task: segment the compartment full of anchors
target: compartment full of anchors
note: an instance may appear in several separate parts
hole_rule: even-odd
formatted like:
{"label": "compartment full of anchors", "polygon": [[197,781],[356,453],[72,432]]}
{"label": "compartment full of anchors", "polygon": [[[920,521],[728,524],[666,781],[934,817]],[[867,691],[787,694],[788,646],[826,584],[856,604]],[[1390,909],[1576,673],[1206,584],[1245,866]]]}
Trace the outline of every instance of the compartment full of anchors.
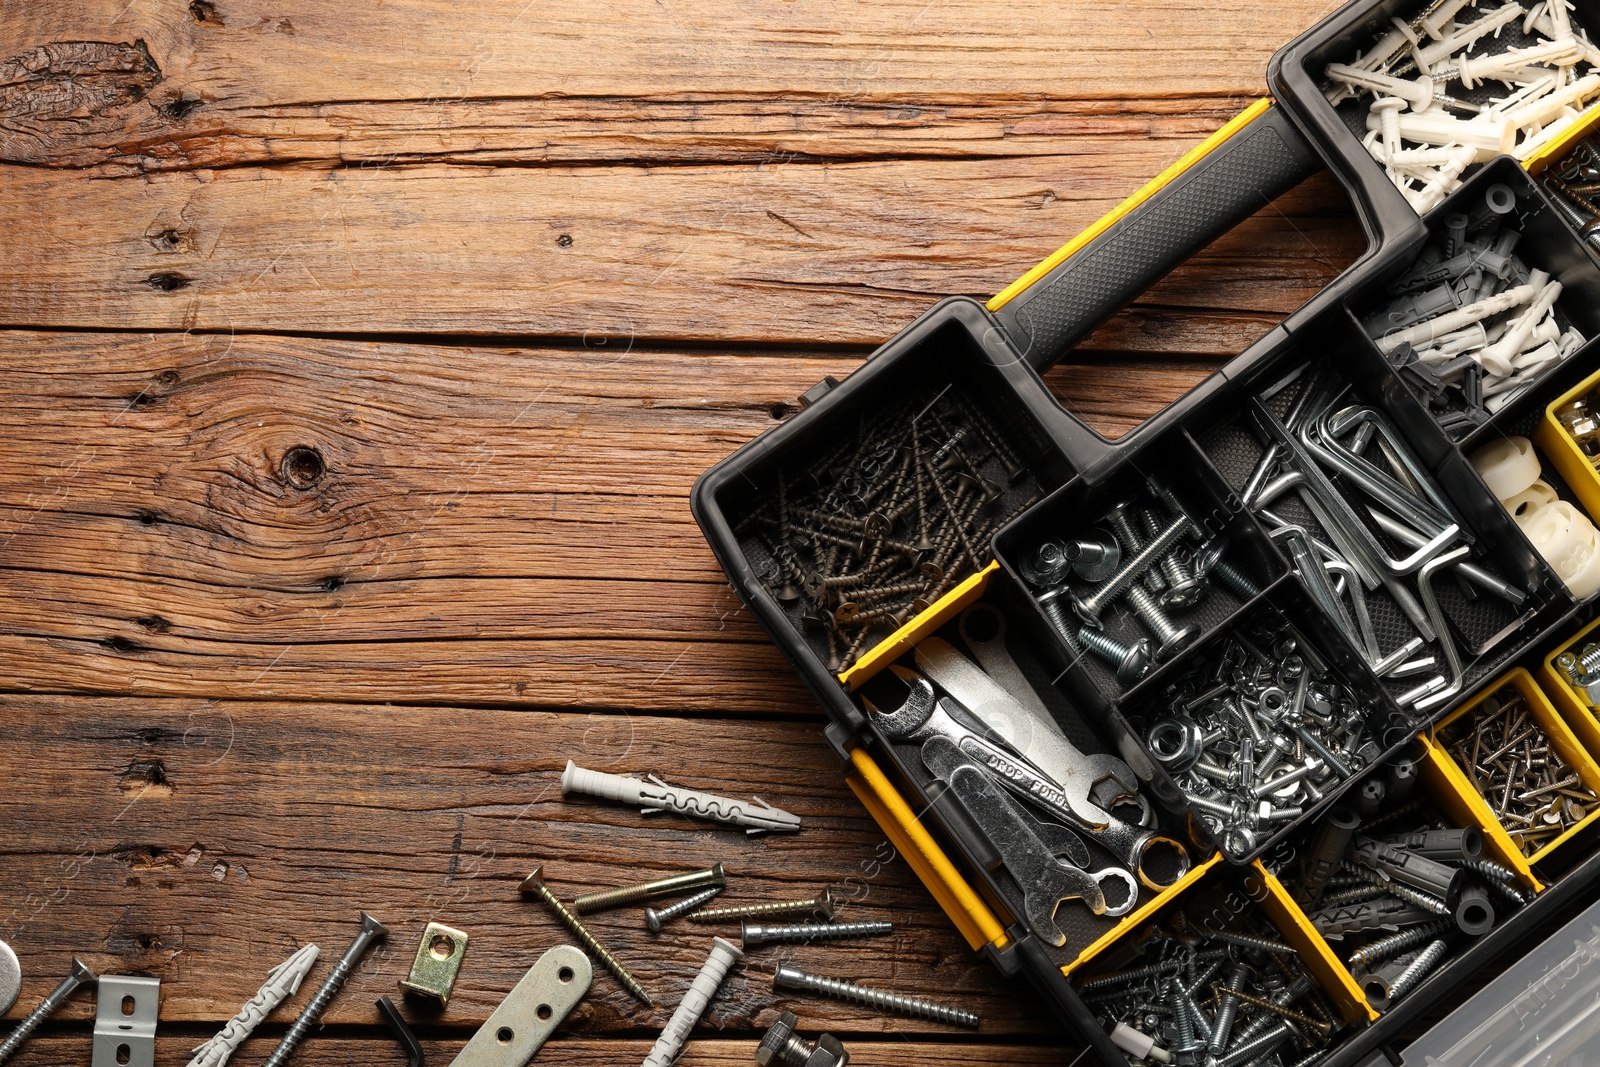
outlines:
{"label": "compartment full of anchors", "polygon": [[1147,773],[1124,728],[1113,720],[1090,715],[1057,684],[1067,663],[1020,589],[1004,572],[990,570],[966,602],[953,602],[904,655],[865,678],[853,679],[875,740],[984,879],[987,898],[1037,940],[1059,964],[1070,960],[1082,945],[1105,936],[1125,916],[1183,877],[1192,867],[1188,848],[1171,829],[1183,825],[1148,794]]}
{"label": "compartment full of anchors", "polygon": [[1317,52],[1307,73],[1321,81],[1325,96],[1370,157],[1420,215],[1437,207],[1476,166],[1507,152],[1520,163],[1534,160],[1579,122],[1582,111],[1600,95],[1600,54],[1588,36],[1598,11],[1592,2],[1511,0],[1491,6],[1470,0],[1435,0],[1429,4],[1377,5],[1362,26]]}
{"label": "compartment full of anchors", "polygon": [[1494,161],[1427,218],[1431,238],[1411,262],[1353,301],[1366,332],[1419,402],[1453,441],[1465,438],[1600,331],[1600,272],[1525,171],[1508,158]]}

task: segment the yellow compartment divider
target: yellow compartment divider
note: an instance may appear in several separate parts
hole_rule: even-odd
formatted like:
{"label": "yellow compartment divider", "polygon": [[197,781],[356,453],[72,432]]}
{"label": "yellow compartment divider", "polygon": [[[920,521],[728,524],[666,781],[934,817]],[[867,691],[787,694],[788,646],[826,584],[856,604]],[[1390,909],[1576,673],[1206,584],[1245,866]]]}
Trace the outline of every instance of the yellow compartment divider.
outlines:
{"label": "yellow compartment divider", "polygon": [[[1513,687],[1521,694],[1530,714],[1563,758],[1588,788],[1600,795],[1600,767],[1578,741],[1572,730],[1525,669],[1518,667],[1502,676],[1489,686],[1476,698],[1437,724],[1433,730],[1433,740],[1446,760],[1455,763],[1445,750],[1441,739],[1453,724],[1472,714],[1477,707],[1507,686]],[[1595,804],[1584,818],[1527,858],[1527,865],[1536,864],[1600,817],[1600,804]],[[1463,770],[1457,768],[1460,778],[1473,792],[1477,792]],[[1499,821],[1490,810],[1489,815],[1499,826]]]}
{"label": "yellow compartment divider", "polygon": [[978,599],[983,593],[990,578],[999,568],[998,561],[991,561],[985,568],[964,580],[930,606],[871,649],[848,670],[839,675],[840,682],[853,691],[945,623],[953,615]]}
{"label": "yellow compartment divider", "polygon": [[1580,140],[1589,135],[1600,122],[1600,104],[1592,104],[1581,113],[1577,120],[1558,136],[1523,161],[1523,167],[1532,174],[1537,175],[1568,152]]}
{"label": "yellow compartment divider", "polygon": [[1299,958],[1350,1024],[1375,1020],[1380,1016],[1370,1005],[1351,974],[1278,879],[1257,860],[1252,863],[1268,890],[1259,903],[1278,928],[1286,943],[1296,948]]}
{"label": "yellow compartment divider", "polygon": [[854,770],[846,779],[848,785],[906,860],[974,951],[989,943],[1001,949],[1010,942],[999,920],[955,867],[875,761],[860,747],[849,753]]}
{"label": "yellow compartment divider", "polygon": [[1591,375],[1548,405],[1544,415],[1534,432],[1534,439],[1540,451],[1560,473],[1591,518],[1600,521],[1600,475],[1556,417],[1556,411],[1600,386],[1600,372]]}
{"label": "yellow compartment divider", "polygon": [[1454,760],[1425,733],[1420,738],[1425,755],[1419,766],[1420,785],[1452,820],[1462,826],[1477,826],[1484,834],[1487,854],[1513,871],[1523,883],[1536,892],[1543,890],[1544,886],[1533,873],[1526,859]]}
{"label": "yellow compartment divider", "polygon": [[1541,667],[1540,682],[1545,692],[1573,732],[1591,754],[1600,754],[1600,722],[1583,697],[1571,685],[1565,675],[1554,663],[1563,652],[1571,651],[1575,654],[1589,639],[1600,640],[1600,636],[1591,636],[1600,623],[1598,619],[1581,628],[1573,637],[1550,652],[1545,658]]}
{"label": "yellow compartment divider", "polygon": [[1127,915],[1113,928],[1087,947],[1070,963],[1061,968],[1063,974],[1069,976],[1095,958],[1100,952],[1120,938],[1126,931],[1146,921],[1158,910],[1163,907],[1223,860],[1222,854],[1218,852],[1205,862],[1193,868],[1182,878]]}
{"label": "yellow compartment divider", "polygon": [[1047,273],[1088,244],[1120,219],[1129,214],[1250,122],[1265,112],[1272,104],[1271,98],[1262,98],[1246,108],[1213,134],[1163,171],[1147,184],[1003,290],[989,301],[987,306],[990,311],[997,311]]}

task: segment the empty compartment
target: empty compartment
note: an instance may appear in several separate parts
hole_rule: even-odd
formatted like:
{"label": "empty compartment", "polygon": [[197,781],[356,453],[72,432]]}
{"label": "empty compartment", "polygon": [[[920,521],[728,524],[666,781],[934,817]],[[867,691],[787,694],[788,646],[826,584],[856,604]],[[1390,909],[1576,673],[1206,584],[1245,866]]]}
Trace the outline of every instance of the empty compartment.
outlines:
{"label": "empty compartment", "polygon": [[1538,864],[1571,840],[1600,817],[1600,768],[1525,669],[1517,668],[1489,687],[1484,693],[1438,724],[1432,740],[1491,809],[1491,814],[1529,864]]}
{"label": "empty compartment", "polygon": [[1547,377],[1600,330],[1600,271],[1521,167],[1504,156],[1483,169],[1428,217],[1430,239],[1416,256],[1350,302],[1367,333],[1417,400],[1455,441],[1468,436],[1514,398]]}
{"label": "empty compartment", "polygon": [[1132,688],[1148,673],[1224,622],[1285,570],[1279,556],[1239,505],[1238,496],[1208,462],[1188,434],[1179,429],[1144,442],[1116,470],[1094,483],[1078,478],[1053,494],[996,538],[1000,561],[1028,587],[1065,653],[1080,666],[1100,692],[1112,699]]}
{"label": "empty compartment", "polygon": [[1116,715],[1088,714],[1059,684],[1069,665],[1024,595],[1006,573],[992,569],[976,580],[967,597],[948,601],[919,622],[918,639],[893,661],[876,659],[872,671],[852,675],[854,694],[877,741],[982,877],[993,906],[1022,924],[1062,964],[1116,927],[1121,919],[1182,878],[1200,855],[1167,828],[1183,826],[1151,792],[1149,763]]}

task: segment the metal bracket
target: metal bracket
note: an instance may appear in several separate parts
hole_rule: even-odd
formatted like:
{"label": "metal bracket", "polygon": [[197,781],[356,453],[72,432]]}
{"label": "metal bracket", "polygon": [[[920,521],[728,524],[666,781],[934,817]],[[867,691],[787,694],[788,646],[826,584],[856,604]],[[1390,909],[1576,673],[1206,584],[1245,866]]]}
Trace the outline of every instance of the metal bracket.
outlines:
{"label": "metal bracket", "polygon": [[403,988],[436,1000],[441,1008],[446,1006],[458,976],[469,939],[465,932],[431,921],[425,928],[414,960],[407,977],[399,982]]}
{"label": "metal bracket", "polygon": [[101,975],[98,981],[97,1009],[92,1048],[91,1067],[155,1067],[155,1036],[159,1010],[159,979],[124,975]]}
{"label": "metal bracket", "polygon": [[524,1067],[589,990],[592,979],[592,968],[588,957],[578,949],[565,944],[548,950],[528,971],[452,1061],[451,1067]]}

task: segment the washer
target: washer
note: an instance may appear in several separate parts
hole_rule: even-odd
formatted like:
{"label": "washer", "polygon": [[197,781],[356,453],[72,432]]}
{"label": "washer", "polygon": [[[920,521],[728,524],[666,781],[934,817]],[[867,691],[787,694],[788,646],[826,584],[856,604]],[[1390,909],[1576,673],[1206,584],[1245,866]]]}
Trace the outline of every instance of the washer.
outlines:
{"label": "washer", "polygon": [[21,974],[19,962],[13,950],[4,942],[0,940],[0,1015],[4,1015],[15,1003],[20,992]]}

